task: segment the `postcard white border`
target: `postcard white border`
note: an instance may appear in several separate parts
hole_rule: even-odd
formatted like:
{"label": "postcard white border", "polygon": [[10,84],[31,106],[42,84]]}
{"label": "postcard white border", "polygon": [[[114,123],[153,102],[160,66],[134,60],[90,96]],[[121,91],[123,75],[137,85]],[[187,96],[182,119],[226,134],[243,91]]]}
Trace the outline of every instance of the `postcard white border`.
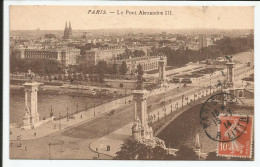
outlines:
{"label": "postcard white border", "polygon": [[[4,2],[4,38],[3,45],[4,43],[3,66],[3,166],[10,167],[17,166],[36,167],[55,167],[60,166],[65,167],[69,167],[73,166],[78,167],[82,166],[87,167],[93,166],[98,167],[102,166],[109,167],[119,167],[123,166],[128,167],[137,166],[148,167],[168,166],[185,167],[196,166],[205,167],[212,166],[210,167],[229,166],[239,167],[252,166],[260,166],[260,146],[259,148],[260,140],[260,131],[258,127],[260,127],[259,108],[259,104],[255,102],[255,161],[250,162],[238,161],[189,161],[129,161],[131,160],[126,161],[96,160],[10,160],[9,157],[9,86],[9,6],[12,5],[71,5],[78,6],[82,5],[113,6],[115,5],[120,6],[128,5],[129,6],[200,6],[255,6],[255,68],[255,72],[260,71],[260,66],[256,66],[260,61],[260,2],[214,2],[206,1],[208,2],[180,1],[176,2],[168,1],[149,1],[151,2],[143,1],[96,1],[59,1],[61,0],[51,1],[42,0],[40,1],[13,1],[9,0]],[[255,101],[260,101],[259,73],[255,77]]]}

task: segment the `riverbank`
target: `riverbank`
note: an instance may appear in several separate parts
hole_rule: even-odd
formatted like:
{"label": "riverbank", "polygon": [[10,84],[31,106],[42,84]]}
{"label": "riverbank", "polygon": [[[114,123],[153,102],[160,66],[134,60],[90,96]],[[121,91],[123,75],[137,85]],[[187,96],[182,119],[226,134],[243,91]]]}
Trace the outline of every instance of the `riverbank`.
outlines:
{"label": "riverbank", "polygon": [[[46,93],[65,94],[73,93],[78,94],[83,94],[81,93],[87,94],[85,93],[92,94],[99,93],[103,95],[109,95],[118,96],[122,96],[131,94],[132,91],[130,90],[124,89],[110,88],[106,88],[94,86],[77,85],[73,84],[69,84],[53,85],[47,85],[41,84],[39,88],[39,91],[48,92]],[[24,86],[23,85],[15,84],[10,84],[10,89],[13,90],[23,90],[24,88]]]}

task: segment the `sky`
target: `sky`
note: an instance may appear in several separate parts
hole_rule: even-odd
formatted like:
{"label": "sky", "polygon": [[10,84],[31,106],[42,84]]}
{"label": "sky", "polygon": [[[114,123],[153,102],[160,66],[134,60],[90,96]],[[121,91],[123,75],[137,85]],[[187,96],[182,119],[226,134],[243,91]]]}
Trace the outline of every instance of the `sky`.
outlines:
{"label": "sky", "polygon": [[[72,29],[77,30],[110,29],[123,28],[143,28],[166,29],[184,29],[205,28],[228,29],[254,29],[254,7],[196,7],[156,6],[147,7],[143,6],[41,6],[37,5],[33,6],[23,6],[10,6],[10,30],[35,30],[39,28],[42,30],[63,30],[65,26],[65,21],[71,21]],[[135,12],[139,13],[139,11],[153,12],[160,11],[158,12],[172,11],[172,15],[132,15],[126,14],[126,11]],[[89,14],[89,10],[106,10],[107,14]],[[117,15],[117,10],[124,13],[122,15]],[[109,13],[114,12],[116,13]]]}

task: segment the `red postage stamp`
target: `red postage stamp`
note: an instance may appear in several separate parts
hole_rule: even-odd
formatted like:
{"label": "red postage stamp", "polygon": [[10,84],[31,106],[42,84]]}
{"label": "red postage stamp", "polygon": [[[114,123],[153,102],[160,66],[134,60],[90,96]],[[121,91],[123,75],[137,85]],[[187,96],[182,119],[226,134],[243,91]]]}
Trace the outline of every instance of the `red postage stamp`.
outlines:
{"label": "red postage stamp", "polygon": [[228,116],[220,115],[219,117],[222,123],[219,126],[219,132],[222,134],[223,138],[229,139],[229,141],[227,140],[229,142],[219,142],[217,152],[218,156],[235,157],[251,158],[252,150],[252,143],[253,123],[253,117],[251,116]]}

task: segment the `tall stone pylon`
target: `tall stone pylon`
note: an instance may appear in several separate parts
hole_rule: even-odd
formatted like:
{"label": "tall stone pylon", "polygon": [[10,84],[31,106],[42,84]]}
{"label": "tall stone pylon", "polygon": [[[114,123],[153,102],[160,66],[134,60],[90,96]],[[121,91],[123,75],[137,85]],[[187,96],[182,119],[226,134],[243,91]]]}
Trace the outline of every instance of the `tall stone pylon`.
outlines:
{"label": "tall stone pylon", "polygon": [[22,128],[27,129],[31,129],[37,126],[37,123],[39,123],[38,103],[38,99],[37,94],[38,88],[40,84],[41,83],[35,82],[27,82],[24,84],[25,98],[25,114],[23,118],[23,123]]}
{"label": "tall stone pylon", "polygon": [[164,85],[165,81],[165,60],[162,56],[158,61],[159,68],[158,66],[159,70],[159,80],[158,78],[159,84],[160,86]]}
{"label": "tall stone pylon", "polygon": [[135,103],[135,109],[134,120],[134,124],[132,128],[132,136],[136,139],[140,140],[141,139],[149,139],[153,138],[153,133],[152,128],[148,126],[148,122],[147,105],[147,91],[145,90],[134,90],[133,92],[133,96]]}
{"label": "tall stone pylon", "polygon": [[234,71],[235,63],[233,61],[229,61],[231,62],[226,63],[227,67],[227,88],[229,89],[233,89],[235,88]]}

